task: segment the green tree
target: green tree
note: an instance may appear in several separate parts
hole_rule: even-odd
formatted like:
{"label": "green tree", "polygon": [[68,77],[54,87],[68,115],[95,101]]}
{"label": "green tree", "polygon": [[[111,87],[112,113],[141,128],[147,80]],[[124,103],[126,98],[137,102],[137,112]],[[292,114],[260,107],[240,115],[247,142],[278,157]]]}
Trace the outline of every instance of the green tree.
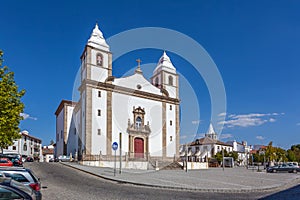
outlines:
{"label": "green tree", "polygon": [[265,155],[269,162],[273,162],[276,161],[276,152],[275,147],[272,146],[273,142],[271,141],[268,145],[266,149]]}
{"label": "green tree", "polygon": [[295,153],[290,149],[288,150],[287,151],[287,157],[288,161],[294,162],[292,161],[297,161]]}
{"label": "green tree", "polygon": [[18,87],[14,80],[14,73],[10,71],[7,66],[2,67],[3,58],[2,58],[4,52],[0,50],[0,148],[3,153],[3,148],[7,148],[7,147],[13,144],[13,140],[20,138],[19,129],[19,122],[24,118],[19,115],[23,112],[24,105],[21,101],[21,97],[25,94],[25,90],[18,91]]}
{"label": "green tree", "polygon": [[296,144],[298,145],[293,145],[292,144],[291,149],[288,150],[288,157],[290,160],[291,161],[295,161],[300,162],[300,144]]}

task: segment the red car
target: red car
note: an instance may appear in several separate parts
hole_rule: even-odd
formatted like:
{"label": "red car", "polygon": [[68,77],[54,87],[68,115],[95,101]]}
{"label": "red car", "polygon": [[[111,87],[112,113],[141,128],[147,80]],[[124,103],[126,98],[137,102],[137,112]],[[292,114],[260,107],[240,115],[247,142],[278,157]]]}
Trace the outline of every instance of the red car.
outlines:
{"label": "red car", "polygon": [[13,166],[13,162],[12,162],[7,158],[0,158],[0,166],[4,166],[8,167],[6,166],[12,167]]}

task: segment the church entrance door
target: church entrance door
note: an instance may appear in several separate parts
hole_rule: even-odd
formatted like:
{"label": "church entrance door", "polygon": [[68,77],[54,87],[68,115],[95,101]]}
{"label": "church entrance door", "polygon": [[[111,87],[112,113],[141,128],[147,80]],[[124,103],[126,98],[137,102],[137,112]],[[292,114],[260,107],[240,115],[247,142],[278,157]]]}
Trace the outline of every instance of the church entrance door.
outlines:
{"label": "church entrance door", "polygon": [[134,152],[135,158],[144,158],[144,140],[141,138],[135,138],[134,141]]}

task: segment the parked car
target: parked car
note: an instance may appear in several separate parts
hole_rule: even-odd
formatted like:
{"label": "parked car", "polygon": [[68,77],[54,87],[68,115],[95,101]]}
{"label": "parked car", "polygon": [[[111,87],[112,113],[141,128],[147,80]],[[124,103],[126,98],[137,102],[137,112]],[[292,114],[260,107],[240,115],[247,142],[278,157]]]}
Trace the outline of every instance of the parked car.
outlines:
{"label": "parked car", "polygon": [[13,163],[7,158],[0,158],[0,165],[1,167],[5,166],[8,167],[12,167],[13,165]]}
{"label": "parked car", "polygon": [[292,165],[288,164],[283,164],[281,165],[274,166],[272,167],[268,167],[266,171],[270,173],[284,172],[295,173],[300,172],[300,170],[299,166],[298,166],[291,164]]}
{"label": "parked car", "polygon": [[22,156],[18,154],[0,154],[0,157],[3,158],[7,158],[12,162],[14,166],[23,166]]}
{"label": "parked car", "polygon": [[34,162],[34,159],[31,157],[27,157],[26,160],[26,162]]}
{"label": "parked car", "polygon": [[70,160],[70,156],[62,155],[58,157],[58,161],[63,162],[69,162]]}
{"label": "parked car", "polygon": [[0,173],[5,177],[9,177],[33,189],[34,193],[35,193],[36,199],[42,199],[42,195],[40,190],[41,188],[41,183],[39,178],[29,169],[18,167],[11,167],[3,168],[5,167],[1,168],[0,169]]}
{"label": "parked car", "polygon": [[35,200],[36,198],[34,191],[29,187],[22,184],[10,178],[6,178],[2,177],[0,179],[0,199],[18,199]]}

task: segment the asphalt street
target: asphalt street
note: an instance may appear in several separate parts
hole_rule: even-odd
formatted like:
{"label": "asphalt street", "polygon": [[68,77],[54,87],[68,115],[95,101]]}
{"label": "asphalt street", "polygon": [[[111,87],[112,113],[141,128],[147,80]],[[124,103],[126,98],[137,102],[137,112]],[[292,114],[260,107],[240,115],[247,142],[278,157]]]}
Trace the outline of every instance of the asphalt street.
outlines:
{"label": "asphalt street", "polygon": [[25,167],[32,169],[36,175],[40,177],[42,184],[42,189],[43,199],[87,199],[91,200],[96,199],[261,199],[259,198],[275,199],[281,197],[280,199],[290,199],[284,197],[292,197],[295,195],[299,195],[299,191],[297,189],[293,189],[284,191],[274,192],[236,193],[232,193],[228,192],[224,193],[200,192],[181,190],[177,190],[153,188],[123,184],[111,181],[105,180],[101,178],[64,166],[59,163],[26,163]]}

